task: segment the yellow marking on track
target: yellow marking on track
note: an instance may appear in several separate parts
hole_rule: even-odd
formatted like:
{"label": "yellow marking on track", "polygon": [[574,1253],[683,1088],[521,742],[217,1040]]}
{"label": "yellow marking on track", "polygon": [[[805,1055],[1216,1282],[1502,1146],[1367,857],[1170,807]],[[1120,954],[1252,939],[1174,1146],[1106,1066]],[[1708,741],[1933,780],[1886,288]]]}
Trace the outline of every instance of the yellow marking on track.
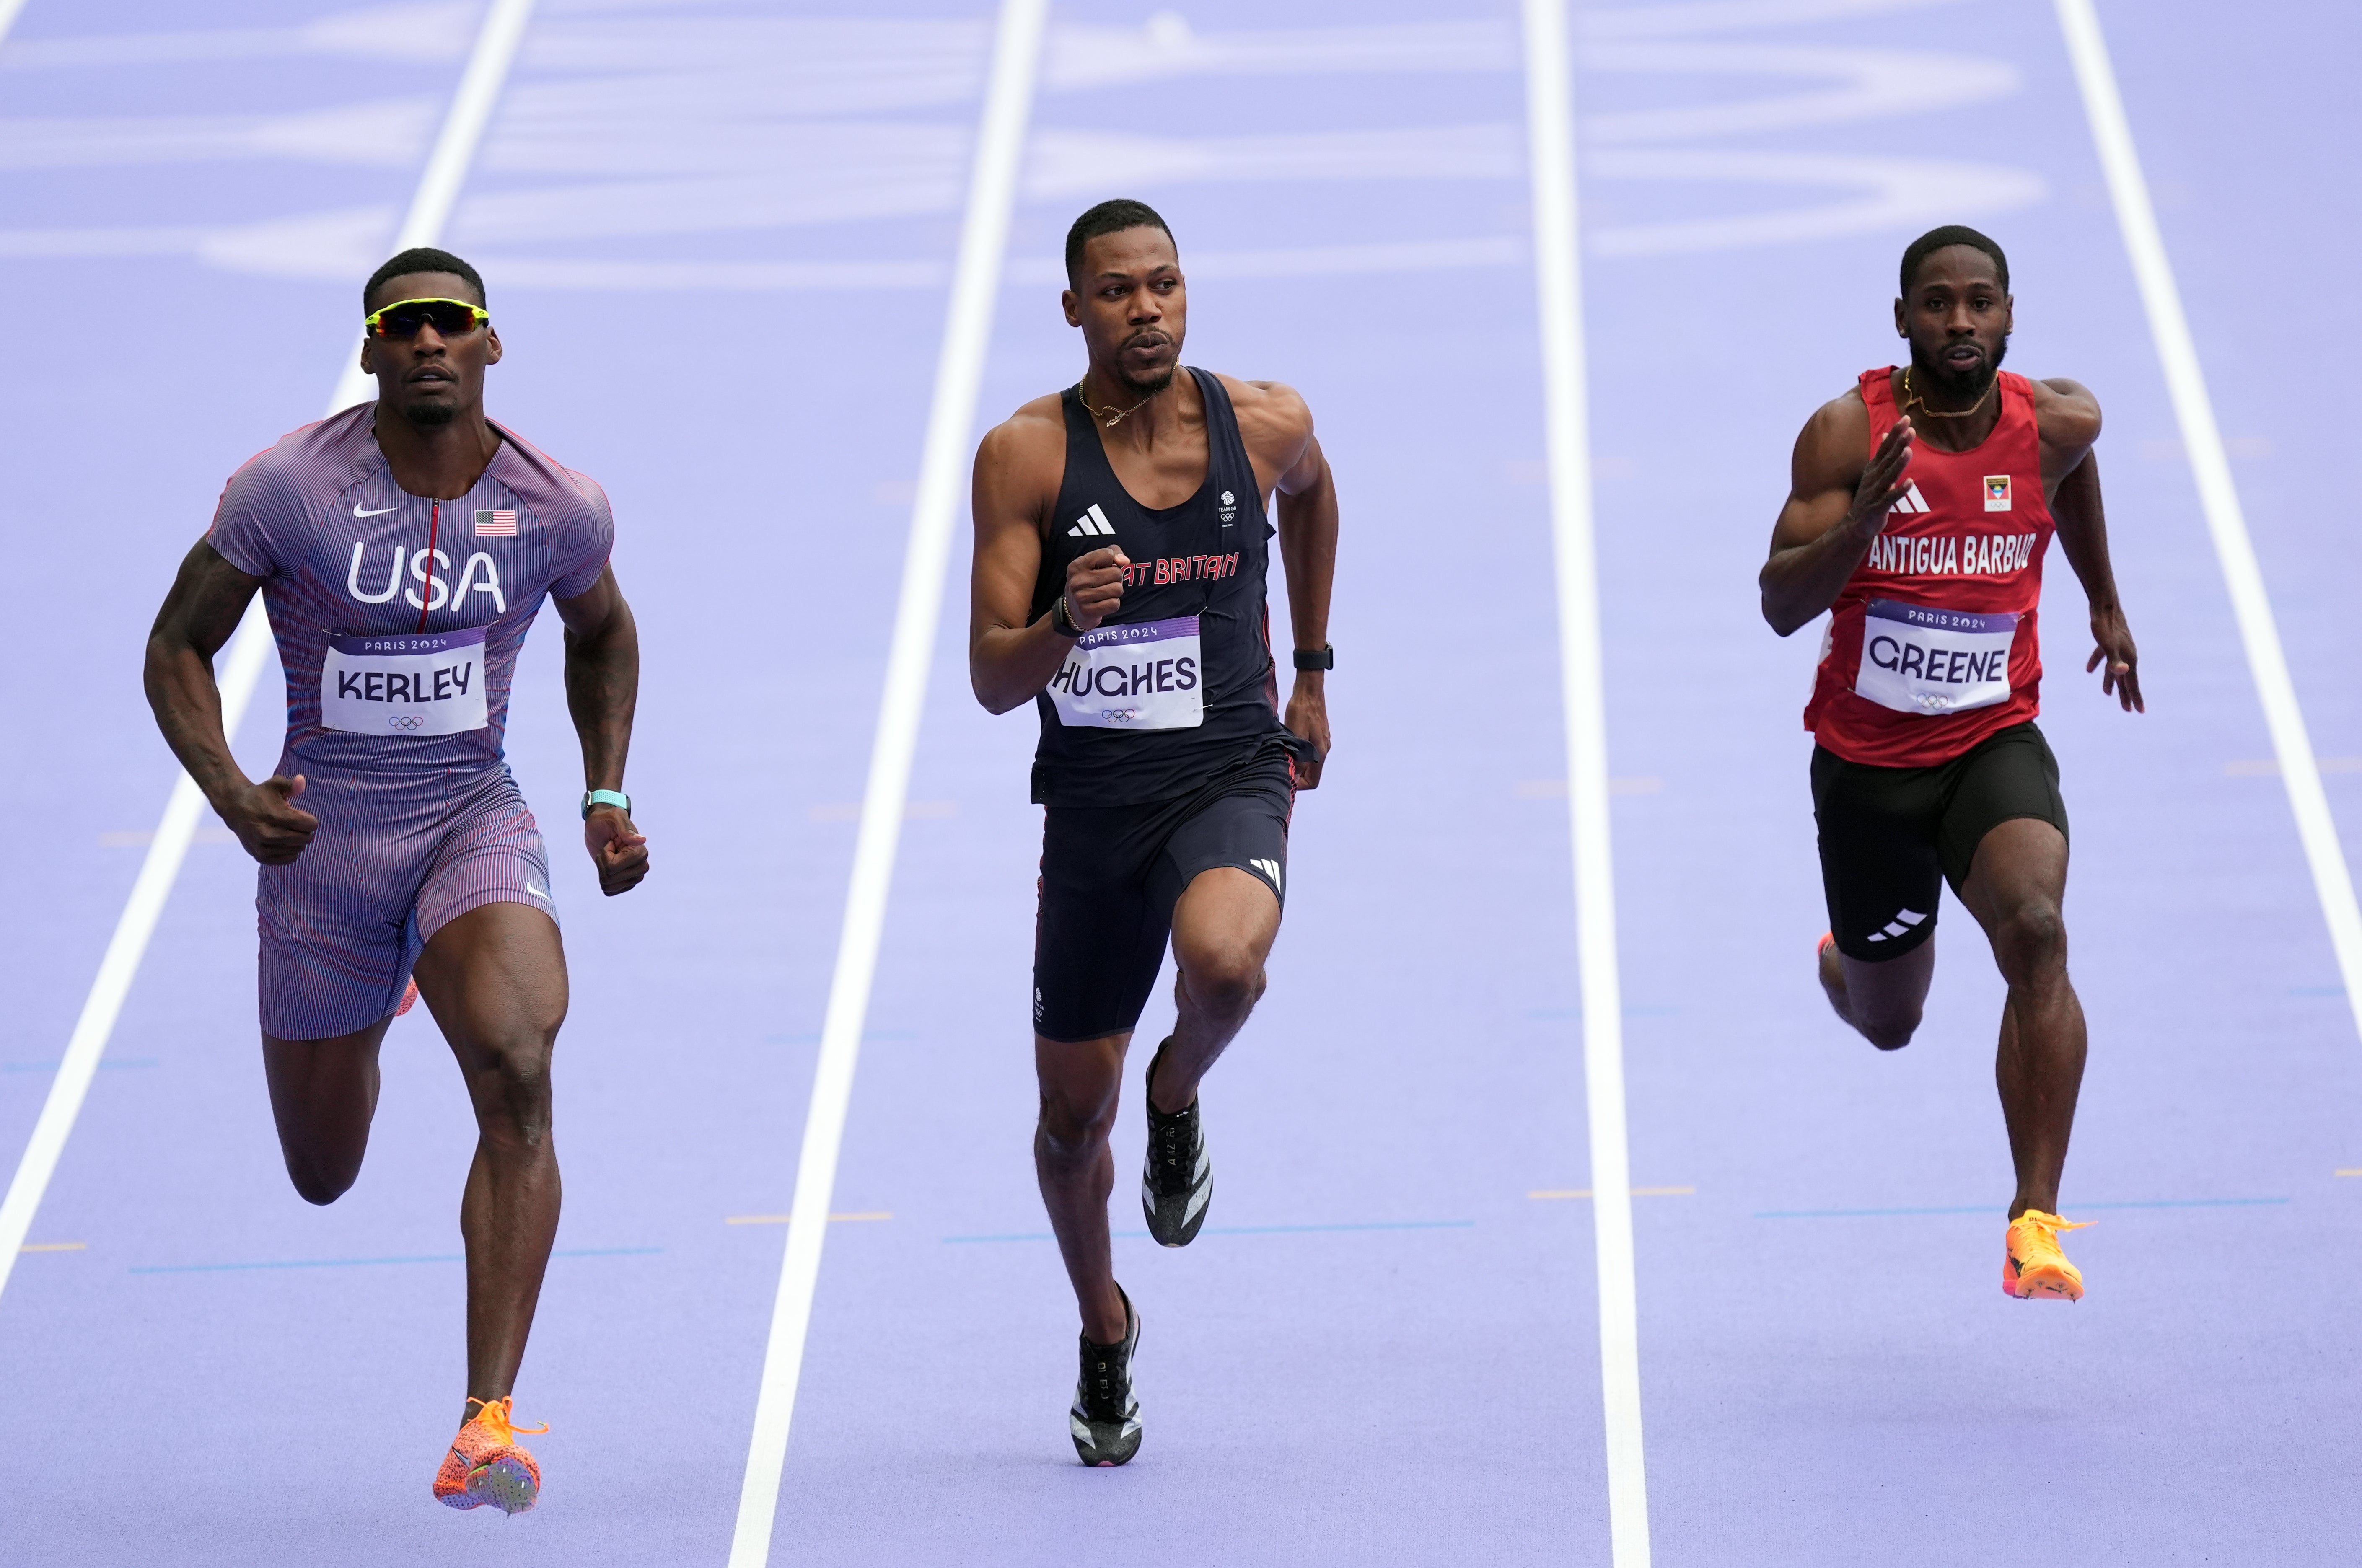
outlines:
{"label": "yellow marking on track", "polygon": [[[877,1221],[889,1220],[894,1217],[890,1211],[857,1211],[833,1213],[828,1217],[834,1222]],[[792,1217],[786,1214],[737,1216],[726,1218],[725,1223],[732,1225],[788,1224]]]}
{"label": "yellow marking on track", "polygon": [[33,1243],[22,1245],[18,1252],[27,1253],[76,1252],[87,1250],[87,1242],[70,1242]]}
{"label": "yellow marking on track", "polygon": [[2340,1168],[2335,1170],[2334,1175],[2339,1177],[2362,1177],[2362,1168]]}
{"label": "yellow marking on track", "polygon": [[[1594,1196],[1591,1189],[1540,1189],[1528,1192],[1529,1199],[1588,1199]],[[1691,1196],[1697,1192],[1695,1187],[1633,1187],[1630,1194],[1635,1197]]]}

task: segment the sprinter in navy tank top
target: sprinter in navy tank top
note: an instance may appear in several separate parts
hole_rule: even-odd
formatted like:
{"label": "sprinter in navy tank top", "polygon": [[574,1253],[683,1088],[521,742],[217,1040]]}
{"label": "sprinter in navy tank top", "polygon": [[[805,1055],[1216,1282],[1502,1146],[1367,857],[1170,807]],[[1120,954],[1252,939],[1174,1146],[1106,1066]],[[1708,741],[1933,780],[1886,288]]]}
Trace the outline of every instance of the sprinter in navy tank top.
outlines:
{"label": "sprinter in navy tank top", "polygon": [[[1324,690],[1338,509],[1305,402],[1289,388],[1181,367],[1187,288],[1169,228],[1142,203],[1117,200],[1085,212],[1067,236],[1065,316],[1083,331],[1089,366],[1078,385],[1030,403],[984,439],[976,464],[970,672],[978,700],[996,714],[1032,701],[1041,725],[1032,798],[1045,808],[1032,1014],[1042,1109],[1034,1146],[1039,1180],[1082,1315],[1081,1371],[1068,1429],[1086,1464],[1122,1464],[1138,1450],[1142,1428],[1129,1375],[1140,1316],[1112,1274],[1107,1205],[1114,1173],[1109,1146],[1128,1044],[1172,939],[1178,1018],[1144,1075],[1149,1147],[1142,1199],[1151,1234],[1168,1247],[1187,1244],[1203,1225],[1212,1188],[1197,1088],[1259,999],[1286,894],[1287,835],[1295,790],[1317,786],[1330,741]],[[1269,544],[1275,536],[1287,575],[1294,684],[1282,710],[1265,600]]]}

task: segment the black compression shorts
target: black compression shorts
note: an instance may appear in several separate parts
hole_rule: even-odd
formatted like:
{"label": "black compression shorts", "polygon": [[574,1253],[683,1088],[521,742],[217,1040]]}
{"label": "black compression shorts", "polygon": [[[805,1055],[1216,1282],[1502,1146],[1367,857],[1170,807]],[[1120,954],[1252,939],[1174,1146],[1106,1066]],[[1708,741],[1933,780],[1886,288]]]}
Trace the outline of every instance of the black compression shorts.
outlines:
{"label": "black compression shorts", "polygon": [[1187,796],[1139,805],[1045,808],[1033,981],[1033,1018],[1035,1032],[1053,1041],[1083,1041],[1127,1032],[1136,1024],[1162,966],[1174,905],[1194,877],[1214,867],[1236,867],[1260,878],[1284,903],[1287,834],[1296,775],[1286,745],[1262,745]]}
{"label": "black compression shorts", "polygon": [[1899,957],[1921,945],[1935,931],[1941,877],[1958,894],[1968,876],[1976,848],[1987,833],[2003,822],[2026,817],[2050,822],[2064,836],[2069,831],[2057,760],[2036,725],[2028,722],[2002,730],[1959,757],[1930,767],[1886,767],[1850,763],[1816,745],[1811,762],[1811,780],[1830,929],[1842,953],[1857,960],[1875,962]]}

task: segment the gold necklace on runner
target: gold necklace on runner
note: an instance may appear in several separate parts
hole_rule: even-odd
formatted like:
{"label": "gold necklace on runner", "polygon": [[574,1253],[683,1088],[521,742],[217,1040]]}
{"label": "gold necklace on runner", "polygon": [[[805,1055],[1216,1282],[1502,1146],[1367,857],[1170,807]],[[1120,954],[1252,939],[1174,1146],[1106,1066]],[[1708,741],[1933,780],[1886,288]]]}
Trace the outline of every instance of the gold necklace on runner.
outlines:
{"label": "gold necklace on runner", "polygon": [[1096,408],[1089,404],[1078,382],[1076,390],[1077,399],[1088,413],[1102,422],[1104,427],[1112,428],[1131,413],[1136,412],[1157,395],[1153,392],[1130,408],[1118,411],[1108,411]]}
{"label": "gold necklace on runner", "polygon": [[1906,410],[1915,405],[1928,416],[1943,418],[1964,418],[1978,414],[1999,382],[1997,371],[1977,401],[1967,409],[1957,411],[1939,411],[1928,406],[1914,389],[1912,381],[1912,368],[1905,366],[1903,376],[1904,406]]}

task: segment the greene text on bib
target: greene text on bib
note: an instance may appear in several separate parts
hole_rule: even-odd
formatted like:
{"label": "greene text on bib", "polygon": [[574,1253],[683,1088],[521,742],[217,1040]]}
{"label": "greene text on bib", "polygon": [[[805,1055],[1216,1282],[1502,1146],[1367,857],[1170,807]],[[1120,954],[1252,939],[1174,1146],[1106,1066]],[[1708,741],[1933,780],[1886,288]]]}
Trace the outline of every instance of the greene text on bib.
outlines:
{"label": "greene text on bib", "polygon": [[1102,626],[1079,638],[1045,690],[1064,725],[1124,729],[1158,730],[1198,727],[1203,722],[1202,668],[1199,618],[1195,615],[1142,624]]}
{"label": "greene text on bib", "polygon": [[2010,697],[2008,665],[2018,620],[2016,613],[1975,613],[1872,599],[1866,607],[1861,659],[1855,690],[1860,697],[1892,710],[1908,713],[1938,715],[2002,703]]}
{"label": "greene text on bib", "polygon": [[382,735],[446,735],[484,728],[489,719],[482,662],[487,627],[420,635],[332,635],[323,665],[320,688],[323,726],[331,730]]}

